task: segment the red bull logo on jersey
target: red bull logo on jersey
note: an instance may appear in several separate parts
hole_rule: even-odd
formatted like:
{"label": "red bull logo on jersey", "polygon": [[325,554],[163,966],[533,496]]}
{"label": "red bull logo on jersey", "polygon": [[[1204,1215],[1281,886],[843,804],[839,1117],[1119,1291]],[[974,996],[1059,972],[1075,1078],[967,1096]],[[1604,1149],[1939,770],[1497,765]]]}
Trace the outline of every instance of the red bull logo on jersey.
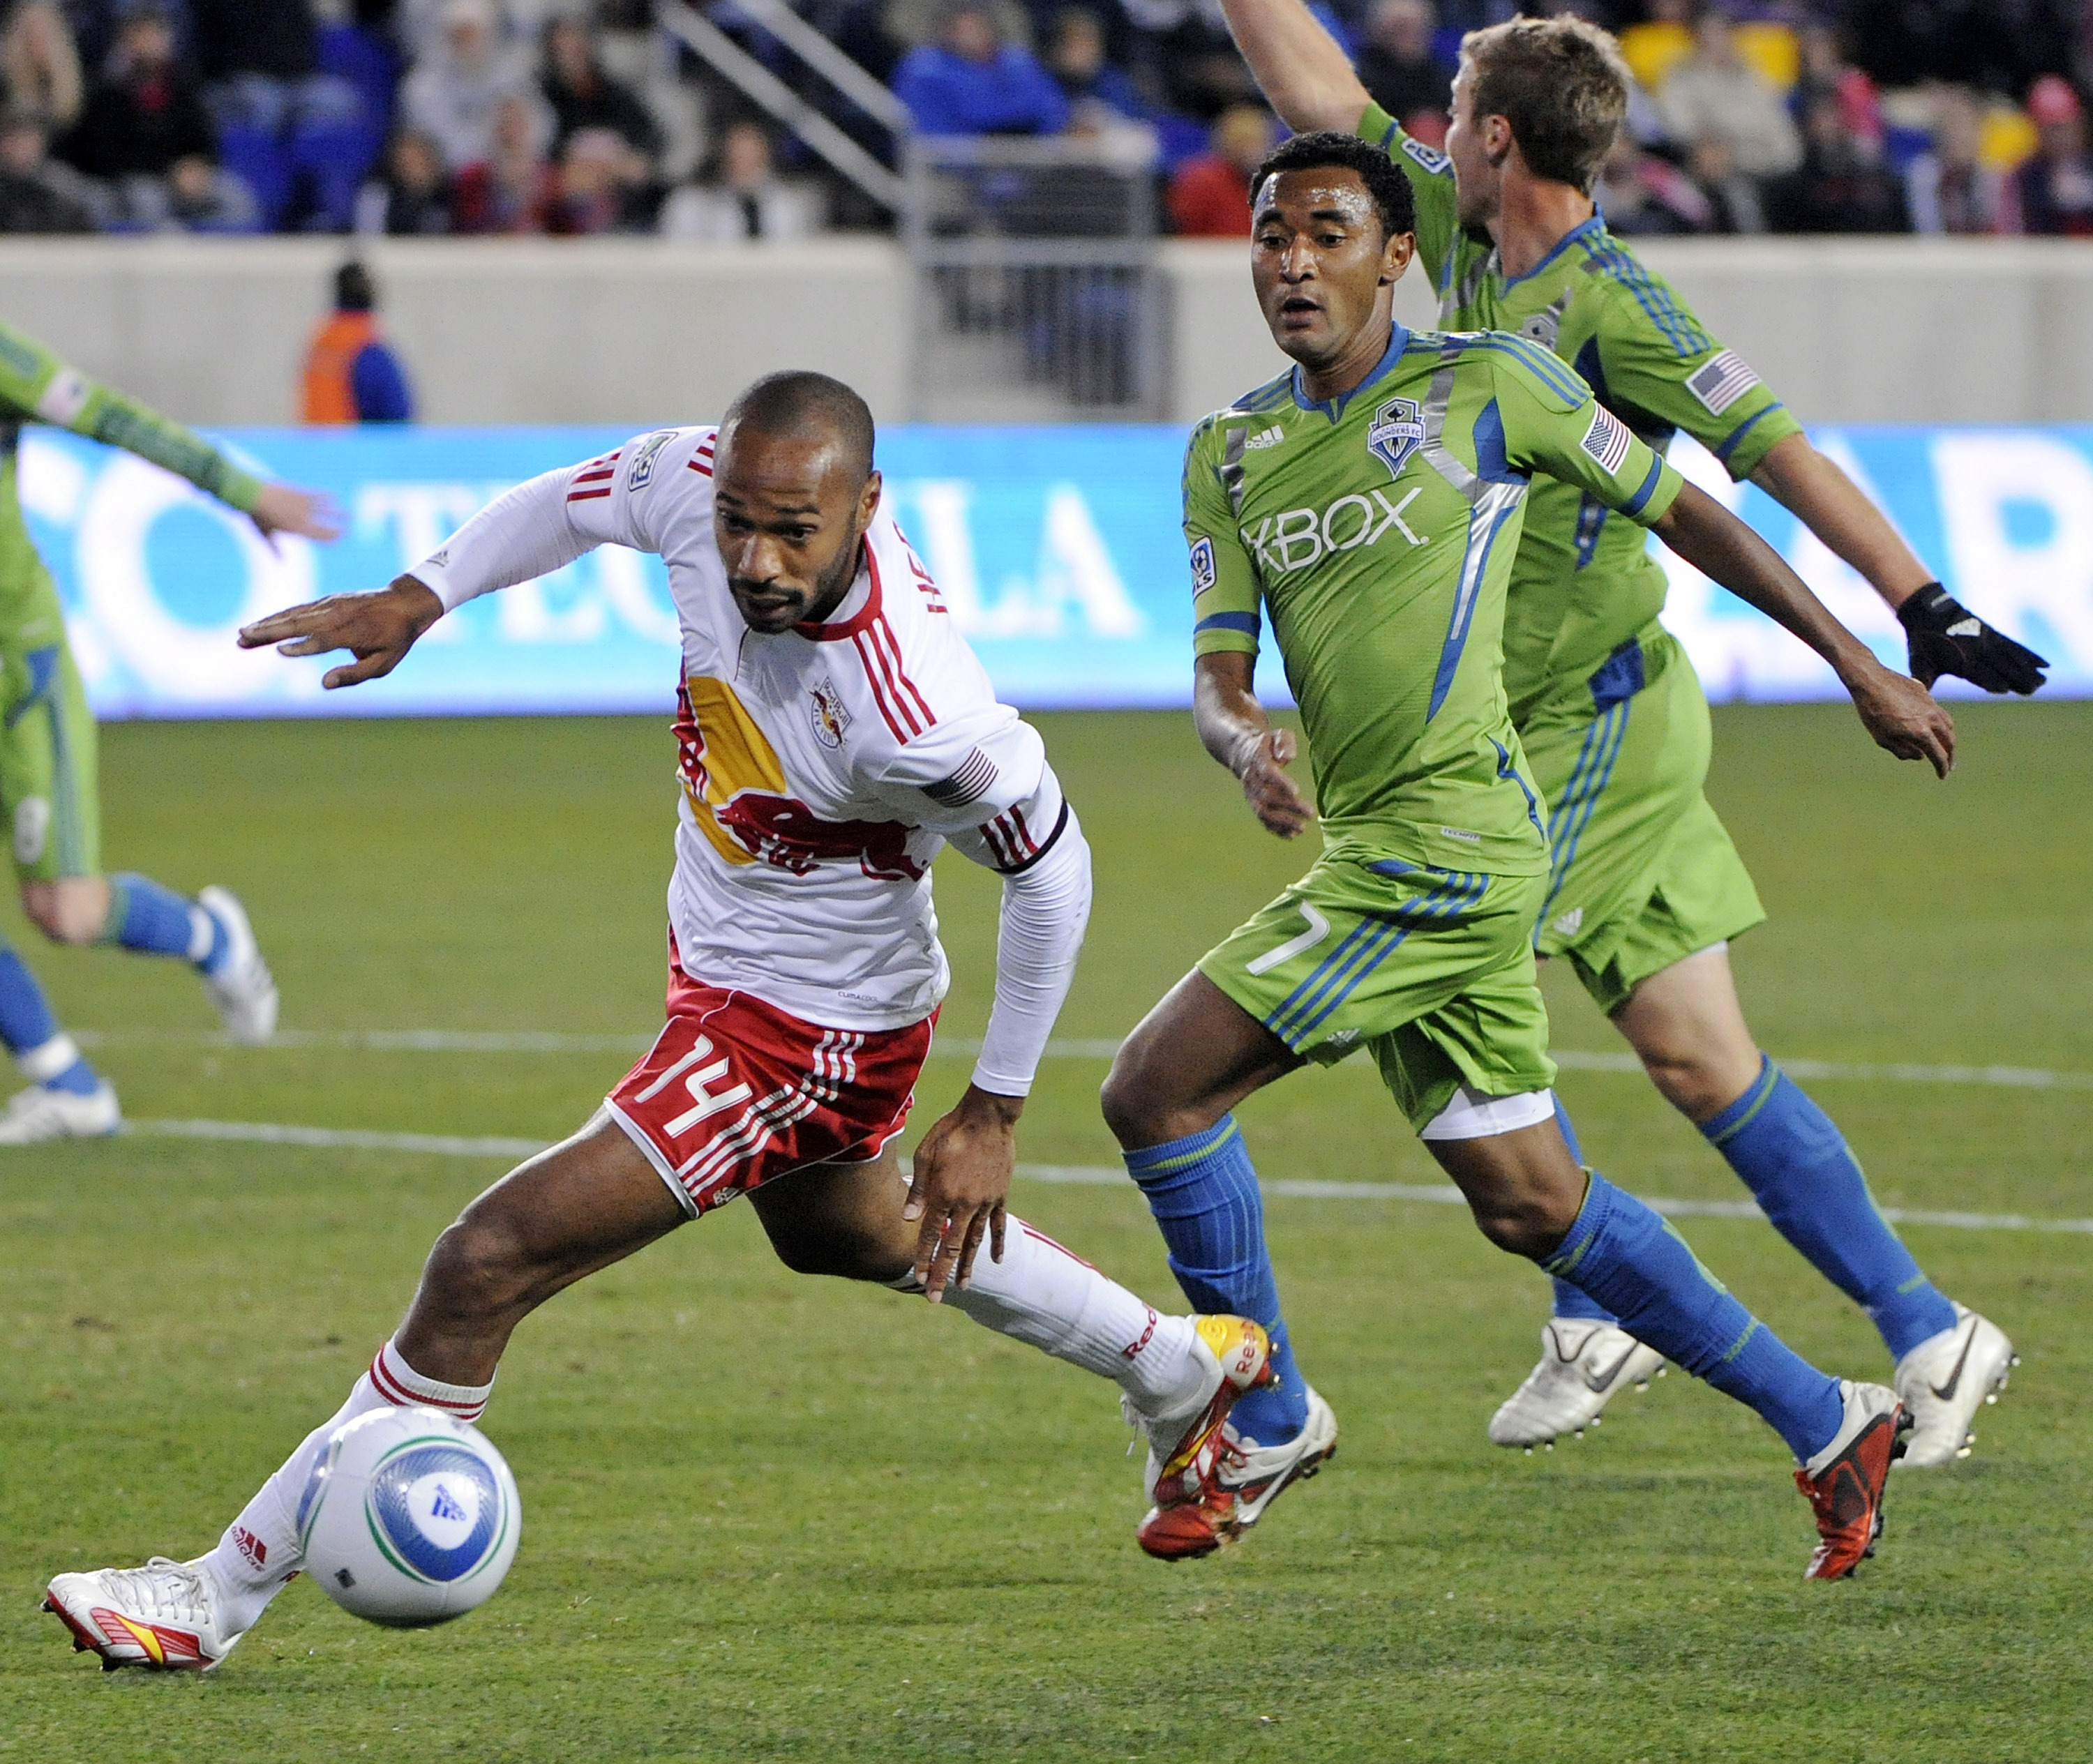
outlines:
{"label": "red bull logo on jersey", "polygon": [[856,862],[868,876],[896,880],[919,880],[925,871],[906,850],[910,827],[899,822],[827,821],[791,793],[783,767],[769,740],[729,685],[717,679],[693,676],[681,690],[677,729],[680,777],[698,829],[724,861],[736,867],[762,863],[803,876],[822,863]]}

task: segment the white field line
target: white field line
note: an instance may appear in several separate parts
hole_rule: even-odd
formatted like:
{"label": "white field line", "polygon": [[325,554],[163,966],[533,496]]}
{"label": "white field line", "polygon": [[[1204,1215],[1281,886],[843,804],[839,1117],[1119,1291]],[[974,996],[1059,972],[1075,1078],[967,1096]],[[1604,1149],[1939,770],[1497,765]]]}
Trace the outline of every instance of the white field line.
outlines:
{"label": "white field line", "polygon": [[[197,1119],[127,1120],[122,1131],[129,1136],[275,1144],[514,1161],[546,1150],[548,1142],[504,1136],[462,1136]],[[1264,1193],[1277,1197],[1340,1200],[1393,1200],[1441,1204],[1465,1204],[1460,1192],[1450,1184],[1418,1185],[1264,1178],[1260,1182]],[[2009,1230],[2093,1234],[2093,1218],[2055,1218],[1888,1208],[1882,1210],[1891,1222],[1974,1230]],[[1131,1180],[1122,1168],[1027,1164],[1016,1166],[1019,1178],[1060,1185],[1119,1187]],[[1748,1201],[1713,1201],[1643,1196],[1658,1213],[1671,1217],[1765,1220],[1757,1204]]]}
{"label": "white field line", "polygon": [[[521,1031],[393,1030],[327,1031],[280,1029],[262,1051],[315,1049],[390,1053],[642,1053],[653,1043],[652,1035]],[[1853,1063],[1783,1057],[1779,1064],[1792,1076],[1804,1080],[1904,1083],[2034,1089],[2093,1089],[2093,1074],[2015,1066],[1907,1063]],[[77,1030],[74,1038],[87,1049],[170,1047],[225,1048],[232,1045],[221,1033]],[[1552,1056],[1564,1070],[1607,1074],[1637,1074],[1642,1066],[1628,1051],[1558,1050]],[[1120,1043],[1113,1038],[1056,1038],[1046,1046],[1048,1058],[1104,1061],[1114,1056]],[[978,1040],[947,1036],[934,1043],[932,1057],[974,1058],[982,1048]]]}

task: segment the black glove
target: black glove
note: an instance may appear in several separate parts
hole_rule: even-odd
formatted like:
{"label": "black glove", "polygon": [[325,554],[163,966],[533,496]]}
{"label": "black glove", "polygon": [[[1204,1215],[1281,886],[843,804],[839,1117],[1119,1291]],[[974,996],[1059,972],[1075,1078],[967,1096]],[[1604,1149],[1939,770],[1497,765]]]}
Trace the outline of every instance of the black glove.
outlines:
{"label": "black glove", "polygon": [[1930,688],[1943,673],[1963,677],[1988,692],[2031,694],[2045,683],[2046,659],[1993,629],[1970,612],[1935,582],[1913,594],[1896,611],[1908,635],[1909,671],[1913,677]]}

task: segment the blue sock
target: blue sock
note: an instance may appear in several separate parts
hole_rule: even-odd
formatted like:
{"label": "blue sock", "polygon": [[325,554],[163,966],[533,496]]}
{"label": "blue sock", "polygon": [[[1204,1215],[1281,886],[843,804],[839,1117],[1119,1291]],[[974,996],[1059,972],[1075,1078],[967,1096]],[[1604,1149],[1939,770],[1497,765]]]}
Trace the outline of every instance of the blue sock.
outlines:
{"label": "blue sock", "polygon": [[229,948],[229,940],[219,921],[195,902],[142,875],[126,873],[111,876],[112,901],[104,938],[134,951],[189,959],[208,974]]}
{"label": "blue sock", "polygon": [[1306,1388],[1294,1361],[1263,1232],[1261,1195],[1253,1165],[1231,1114],[1208,1130],[1168,1143],[1123,1153],[1129,1172],[1142,1190],[1168,1245],[1169,1265],[1188,1299],[1199,1312],[1247,1317],[1263,1325],[1271,1337],[1276,1382],[1238,1400],[1231,1416],[1232,1425],[1263,1446],[1295,1438],[1306,1421]]}
{"label": "blue sock", "polygon": [[1584,1205],[1569,1234],[1544,1265],[1549,1273],[1567,1279],[1608,1306],[1628,1332],[1706,1382],[1749,1406],[1779,1433],[1799,1462],[1807,1460],[1830,1442],[1844,1420],[1844,1404],[1837,1381],[1809,1366],[1757,1321],[1699,1263],[1683,1239],[1645,1204],[1592,1172]]}
{"label": "blue sock", "polygon": [[92,1067],[61,1031],[41,987],[15,949],[0,945],[0,1037],[10,1053],[20,1057],[49,1050],[44,1066],[56,1064],[56,1070],[38,1070],[32,1058],[27,1074],[49,1087],[82,1094],[92,1093],[100,1083]]}
{"label": "blue sock", "polygon": [[[1552,1315],[1558,1317],[1596,1321],[1617,1325],[1618,1320],[1594,1299],[1559,1277],[1551,1278],[1554,1291]],[[1582,1166],[1584,1160],[1580,1145],[1573,1125],[1558,1096],[1554,1098],[1555,1118],[1572,1157]]]}
{"label": "blue sock", "polygon": [[1834,1122],[1764,1055],[1759,1077],[1745,1093],[1701,1129],[1751,1191],[1776,1229],[1824,1276],[1868,1312],[1894,1359],[1956,1323],[1953,1304],[1931,1284],[1878,1209],[1861,1169]]}

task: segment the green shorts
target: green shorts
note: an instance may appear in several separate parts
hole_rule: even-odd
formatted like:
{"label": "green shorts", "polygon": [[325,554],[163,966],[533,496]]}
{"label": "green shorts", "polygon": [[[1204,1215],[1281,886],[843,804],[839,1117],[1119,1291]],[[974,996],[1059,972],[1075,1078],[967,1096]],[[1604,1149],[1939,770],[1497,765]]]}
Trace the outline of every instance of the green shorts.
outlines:
{"label": "green shorts", "polygon": [[6,814],[16,876],[22,880],[47,880],[100,873],[97,730],[78,672],[67,646],[62,643],[0,657],[0,807]]}
{"label": "green shorts", "polygon": [[1504,1097],[1549,1088],[1555,1075],[1529,934],[1546,879],[1450,871],[1388,859],[1372,863],[1328,857],[1200,961],[1199,971],[1300,1056],[1331,1064],[1364,1047],[1370,1050],[1392,1095],[1415,1128],[1422,1131],[1463,1084],[1479,1095]]}
{"label": "green shorts", "polygon": [[1706,700],[1689,661],[1670,634],[1652,626],[1639,641],[1622,646],[1577,693],[1562,695],[1529,717],[1519,736],[1536,780],[1548,803],[1553,866],[1532,940],[1539,955],[1567,957],[1592,997],[1610,1014],[1640,982],[1691,954],[1739,936],[1766,915],[1739,854],[1703,792],[1713,735]]}

